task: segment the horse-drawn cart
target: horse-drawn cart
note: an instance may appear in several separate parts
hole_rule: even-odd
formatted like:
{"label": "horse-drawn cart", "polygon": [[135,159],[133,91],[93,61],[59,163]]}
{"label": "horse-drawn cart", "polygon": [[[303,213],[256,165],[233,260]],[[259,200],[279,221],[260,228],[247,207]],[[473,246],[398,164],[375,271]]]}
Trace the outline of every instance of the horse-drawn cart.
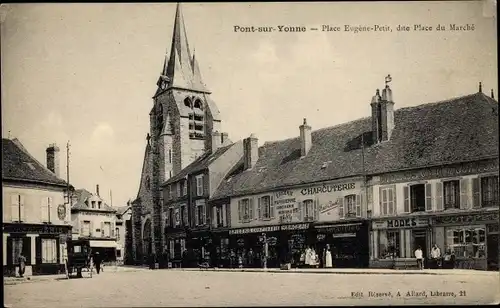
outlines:
{"label": "horse-drawn cart", "polygon": [[71,275],[76,274],[76,278],[83,278],[82,272],[88,273],[88,277],[92,278],[93,264],[91,254],[91,249],[90,244],[88,240],[71,240],[67,242],[68,254],[68,258],[66,264],[66,274],[69,279]]}

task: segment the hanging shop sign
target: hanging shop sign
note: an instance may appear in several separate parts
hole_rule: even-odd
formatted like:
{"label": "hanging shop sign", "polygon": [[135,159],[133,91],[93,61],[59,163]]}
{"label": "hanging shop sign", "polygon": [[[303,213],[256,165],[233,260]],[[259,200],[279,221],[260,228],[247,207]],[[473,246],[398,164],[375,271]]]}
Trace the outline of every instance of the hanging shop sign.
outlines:
{"label": "hanging shop sign", "polygon": [[498,222],[499,218],[499,212],[492,212],[490,213],[483,213],[467,214],[448,216],[438,216],[433,218],[433,224],[472,224],[484,222],[492,222],[490,221]]}
{"label": "hanging shop sign", "polygon": [[322,225],[314,227],[318,230],[318,232],[327,233],[341,234],[348,233],[356,233],[361,229],[362,223],[350,223],[352,224],[348,224],[326,225]]}
{"label": "hanging shop sign", "polygon": [[58,217],[61,220],[65,220],[67,211],[66,209],[66,205],[64,204],[60,204],[57,209]]}
{"label": "hanging shop sign", "polygon": [[272,226],[259,227],[247,228],[233,229],[229,230],[229,234],[231,235],[240,234],[259,233],[272,232],[280,231],[299,230],[304,230],[309,228],[309,223],[304,223],[306,224],[296,224]]}
{"label": "hanging shop sign", "polygon": [[448,166],[436,167],[423,169],[404,172],[381,175],[380,178],[380,184],[384,185],[385,184],[403,182],[407,182],[421,180],[452,177],[472,174],[476,174],[499,171],[499,165],[497,160],[489,160],[487,161],[483,161],[459,164]]}
{"label": "hanging shop sign", "polygon": [[424,218],[417,217],[408,218],[392,219],[381,221],[372,221],[372,229],[376,230],[377,229],[387,229],[410,228],[414,228],[425,227],[429,226],[429,220]]}

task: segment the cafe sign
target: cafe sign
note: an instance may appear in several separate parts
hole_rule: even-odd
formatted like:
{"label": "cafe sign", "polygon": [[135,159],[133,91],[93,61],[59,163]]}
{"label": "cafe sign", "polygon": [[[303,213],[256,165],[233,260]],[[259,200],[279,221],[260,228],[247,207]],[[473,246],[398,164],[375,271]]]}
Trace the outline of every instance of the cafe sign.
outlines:
{"label": "cafe sign", "polygon": [[438,216],[433,219],[433,224],[472,224],[484,222],[499,222],[499,212],[493,212],[491,213],[485,213],[467,214],[448,216]]}
{"label": "cafe sign", "polygon": [[229,230],[229,234],[232,235],[240,234],[259,233],[272,232],[281,231],[302,230],[308,229],[310,224],[306,223],[304,224],[296,224],[276,226],[255,227],[251,228],[247,228],[233,229]]}
{"label": "cafe sign", "polygon": [[376,230],[377,229],[391,229],[412,228],[427,227],[429,224],[429,220],[422,218],[413,217],[409,218],[392,219],[381,221],[372,221],[372,229]]}

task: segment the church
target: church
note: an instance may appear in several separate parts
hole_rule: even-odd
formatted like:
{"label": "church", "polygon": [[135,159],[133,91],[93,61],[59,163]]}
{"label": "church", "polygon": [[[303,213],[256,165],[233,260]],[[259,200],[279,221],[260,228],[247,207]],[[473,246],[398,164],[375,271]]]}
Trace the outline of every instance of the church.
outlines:
{"label": "church", "polygon": [[195,54],[190,50],[180,4],[177,4],[171,46],[169,55],[165,55],[164,63],[157,84],[157,90],[153,97],[153,106],[149,114],[150,118],[150,131],[147,135],[147,139],[139,189],[136,199],[132,202],[133,212],[133,254],[136,262],[141,263],[152,254],[160,255],[164,250],[163,194],[161,184],[173,177],[186,167],[212,149],[213,133],[220,139],[220,145],[226,145],[230,142],[226,134],[221,132],[221,120],[219,111],[202,79],[198,63]]}

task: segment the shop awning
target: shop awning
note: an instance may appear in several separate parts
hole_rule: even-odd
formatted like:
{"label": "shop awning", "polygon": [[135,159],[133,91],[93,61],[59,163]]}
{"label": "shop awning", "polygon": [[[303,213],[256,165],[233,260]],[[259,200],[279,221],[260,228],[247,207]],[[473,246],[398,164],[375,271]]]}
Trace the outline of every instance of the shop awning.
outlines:
{"label": "shop awning", "polygon": [[91,240],[89,244],[90,244],[90,247],[110,248],[116,248],[116,242],[114,241],[105,241],[95,240]]}

